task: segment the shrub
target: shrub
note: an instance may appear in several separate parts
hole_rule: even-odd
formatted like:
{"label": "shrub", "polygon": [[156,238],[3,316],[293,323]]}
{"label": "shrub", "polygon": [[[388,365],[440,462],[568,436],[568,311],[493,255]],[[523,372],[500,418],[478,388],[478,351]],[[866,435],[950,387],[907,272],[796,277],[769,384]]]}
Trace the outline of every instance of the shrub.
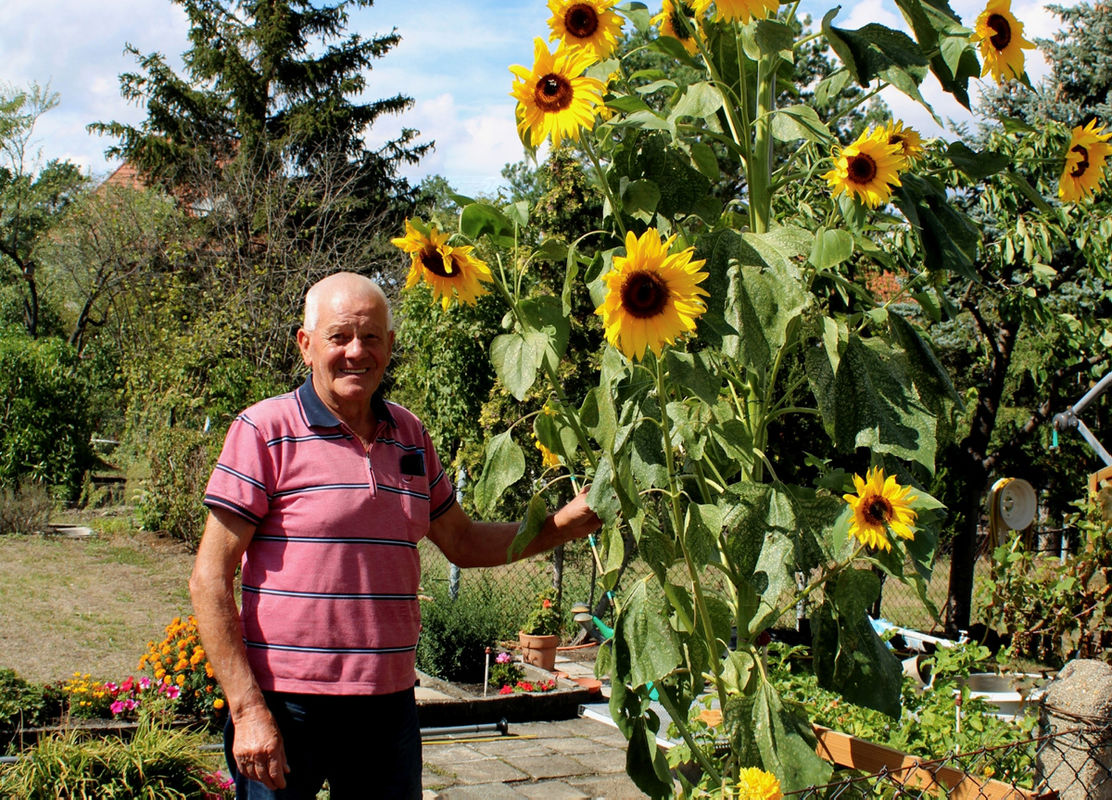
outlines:
{"label": "shrub", "polygon": [[0,484],[12,485],[29,478],[55,487],[65,499],[74,499],[80,490],[85,472],[95,461],[90,442],[93,426],[90,413],[88,384],[75,349],[60,339],[43,338],[35,339],[11,328],[2,328],[0,334]]}
{"label": "shrub", "polygon": [[164,718],[157,714],[142,715],[134,736],[128,742],[116,737],[93,738],[74,730],[41,739],[13,765],[0,774],[0,797],[37,798],[70,798],[77,800],[131,800],[140,796],[165,800],[221,800],[232,797],[225,782],[213,775],[200,754],[201,735],[187,730],[170,728]]}
{"label": "shrub", "polygon": [[474,595],[464,593],[455,602],[446,598],[426,600],[422,605],[422,629],[416,655],[418,669],[444,680],[468,683],[482,683],[485,665],[485,647],[494,647],[500,636],[500,623],[487,605],[476,600]]}
{"label": "shrub", "polygon": [[150,475],[136,509],[137,524],[145,530],[161,530],[194,546],[199,542],[206,514],[201,498],[222,444],[222,436],[184,428],[167,428],[154,433],[149,440],[147,453],[150,463]]}
{"label": "shrub", "polygon": [[46,687],[31,683],[19,677],[12,669],[0,669],[0,753],[18,728],[42,725],[58,714],[60,703],[58,696]]}
{"label": "shrub", "polygon": [[523,633],[535,635],[559,635],[563,627],[563,620],[559,605],[554,601],[551,590],[546,590],[538,595],[528,618],[522,628]]}
{"label": "shrub", "polygon": [[15,488],[0,485],[0,534],[19,534],[26,535],[43,532],[47,528],[49,517],[53,509],[53,501],[45,486],[35,481],[25,481]]}

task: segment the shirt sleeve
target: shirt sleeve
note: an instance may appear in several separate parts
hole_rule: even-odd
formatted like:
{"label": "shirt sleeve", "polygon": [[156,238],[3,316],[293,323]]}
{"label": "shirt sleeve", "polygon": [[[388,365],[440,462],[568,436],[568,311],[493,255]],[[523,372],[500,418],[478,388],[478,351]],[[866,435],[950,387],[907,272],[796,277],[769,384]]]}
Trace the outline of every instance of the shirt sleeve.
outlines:
{"label": "shirt sleeve", "polygon": [[242,414],[233,421],[227,433],[221,454],[207,485],[203,502],[209,508],[222,508],[234,513],[255,525],[259,524],[267,513],[274,486],[274,468],[265,439],[250,418]]}
{"label": "shirt sleeve", "polygon": [[429,486],[430,506],[430,522],[436,519],[450,509],[455,501],[455,495],[454,488],[443,468],[434,446],[426,430],[424,433],[425,449],[427,456],[427,470],[430,477]]}

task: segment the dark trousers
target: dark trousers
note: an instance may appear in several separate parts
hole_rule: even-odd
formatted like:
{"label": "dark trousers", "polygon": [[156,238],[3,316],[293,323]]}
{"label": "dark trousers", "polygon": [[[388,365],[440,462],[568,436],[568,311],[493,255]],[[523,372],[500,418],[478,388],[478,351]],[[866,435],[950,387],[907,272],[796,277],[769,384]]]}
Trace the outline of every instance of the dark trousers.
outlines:
{"label": "dark trousers", "polygon": [[229,717],[225,730],[225,754],[236,788],[236,800],[314,800],[327,779],[332,800],[362,800],[369,798],[388,800],[418,800],[421,796],[421,741],[414,691],[410,690],[388,695],[360,696],[310,695],[269,692],[264,694],[282,735],[290,771],[286,776],[287,788],[275,792],[237,773],[233,756],[234,728]]}

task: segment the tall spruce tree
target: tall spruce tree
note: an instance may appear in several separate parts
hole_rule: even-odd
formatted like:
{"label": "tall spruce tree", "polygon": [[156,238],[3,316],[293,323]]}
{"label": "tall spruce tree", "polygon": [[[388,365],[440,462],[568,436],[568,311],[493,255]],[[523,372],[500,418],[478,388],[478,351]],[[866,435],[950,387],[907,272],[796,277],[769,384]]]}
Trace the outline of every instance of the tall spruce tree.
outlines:
{"label": "tall spruce tree", "polygon": [[284,171],[296,177],[346,168],[343,177],[361,199],[382,202],[400,197],[409,200],[409,186],[396,174],[400,165],[416,163],[432,144],[416,142],[418,132],[409,128],[375,151],[367,147],[362,136],[383,114],[396,114],[412,106],[412,99],[401,94],[370,102],[355,102],[366,86],[366,73],[401,40],[396,31],[367,38],[345,32],[350,9],[371,7],[373,0],[347,0],[321,4],[303,0],[171,0],[184,9],[190,22],[189,49],[183,53],[185,72],[179,76],[160,53],[143,54],[130,43],[127,48],[137,59],[140,70],[120,76],[123,97],[146,106],[147,117],[138,127],[118,122],[95,122],[89,129],[116,137],[120,141],[106,150],[109,156],[127,159],[149,180],[178,193],[190,194],[211,183],[212,169],[270,176]]}

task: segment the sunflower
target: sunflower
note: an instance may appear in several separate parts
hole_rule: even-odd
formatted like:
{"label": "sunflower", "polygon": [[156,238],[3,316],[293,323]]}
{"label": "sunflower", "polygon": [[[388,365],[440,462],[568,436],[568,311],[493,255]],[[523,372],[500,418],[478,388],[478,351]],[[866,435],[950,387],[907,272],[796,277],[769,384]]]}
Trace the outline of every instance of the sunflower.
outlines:
{"label": "sunflower", "polygon": [[739,20],[743,25],[754,19],[763,19],[776,13],[779,5],[778,0],[715,0],[716,10],[716,19],[730,21]]}
{"label": "sunflower", "polygon": [[1077,202],[1086,197],[1091,197],[1102,179],[1106,160],[1112,152],[1112,147],[1107,143],[1112,133],[1104,133],[1104,126],[1097,127],[1095,118],[1084,127],[1078,126],[1073,129],[1063,171],[1059,183],[1059,198],[1066,202]]}
{"label": "sunflower", "polygon": [[406,236],[390,239],[393,244],[411,256],[411,265],[404,288],[410,289],[423,279],[430,286],[435,298],[440,298],[444,309],[448,308],[454,295],[462,302],[473,305],[478,297],[487,293],[480,283],[492,281],[492,276],[486,263],[470,255],[472,246],[452,246],[447,244],[448,236],[438,231],[434,226],[429,228],[427,234],[407,219],[405,223]]}
{"label": "sunflower", "polygon": [[559,49],[554,55],[541,38],[535,38],[535,63],[531,71],[519,65],[510,66],[516,78],[511,95],[519,101],[516,112],[519,133],[524,141],[528,130],[532,147],[536,147],[551,133],[554,146],[558,147],[564,137],[577,141],[580,129],[594,124],[594,106],[601,104],[604,85],[601,81],[580,75],[595,61],[591,51],[586,48]]}
{"label": "sunflower", "polygon": [[885,128],[886,139],[888,144],[896,144],[900,145],[902,155],[908,166],[918,159],[924,152],[921,135],[911,127],[904,127],[903,121],[889,121]]}
{"label": "sunflower", "polygon": [[696,319],[707,310],[703,299],[708,293],[696,285],[707,278],[707,273],[699,271],[706,261],[692,259],[694,248],[690,247],[678,253],[669,254],[669,249],[676,238],[675,234],[663,242],[655,228],[648,228],[639,239],[631,232],[625,237],[626,256],[614,256],[612,269],[603,278],[606,285],[606,297],[595,313],[603,318],[606,339],[630,358],[642,358],[647,348],[659,355],[664,344],[673,342],[679,335],[695,330]]}
{"label": "sunflower", "polygon": [[693,35],[694,24],[693,17],[701,17],[709,5],[709,0],[696,1],[692,5],[680,0],[663,0],[661,12],[652,18],[651,23],[660,27],[660,34],[678,39],[690,55],[694,55],[697,50],[697,45]]}
{"label": "sunflower", "polygon": [[845,494],[842,498],[852,507],[853,514],[850,524],[850,535],[866,546],[890,551],[891,545],[887,535],[888,529],[903,539],[914,539],[914,524],[917,514],[909,505],[918,497],[910,494],[912,488],[899,485],[894,476],[885,477],[883,470],[878,467],[867,470],[865,479],[855,474],[853,479],[857,494]]}
{"label": "sunflower", "polygon": [[885,128],[869,129],[847,147],[835,149],[833,169],[822,176],[833,190],[835,197],[843,193],[851,194],[873,209],[887,202],[891,195],[892,187],[901,185],[897,174],[906,166],[901,143],[889,144]]}
{"label": "sunflower", "polygon": [[983,60],[982,77],[990,72],[998,83],[1010,78],[1019,78],[1025,73],[1023,49],[1034,49],[1035,45],[1023,38],[1023,25],[1010,12],[1010,0],[989,0],[985,9],[977,18],[971,41],[978,43]]}
{"label": "sunflower", "polygon": [[740,770],[737,786],[736,800],[781,800],[783,796],[779,780],[772,774],[755,767],[751,767]]}
{"label": "sunflower", "polygon": [[616,49],[623,20],[612,10],[615,0],[549,0],[548,7],[553,15],[548,22],[551,29],[550,41],[559,39],[566,48],[581,47],[590,51],[595,60],[603,60]]}

